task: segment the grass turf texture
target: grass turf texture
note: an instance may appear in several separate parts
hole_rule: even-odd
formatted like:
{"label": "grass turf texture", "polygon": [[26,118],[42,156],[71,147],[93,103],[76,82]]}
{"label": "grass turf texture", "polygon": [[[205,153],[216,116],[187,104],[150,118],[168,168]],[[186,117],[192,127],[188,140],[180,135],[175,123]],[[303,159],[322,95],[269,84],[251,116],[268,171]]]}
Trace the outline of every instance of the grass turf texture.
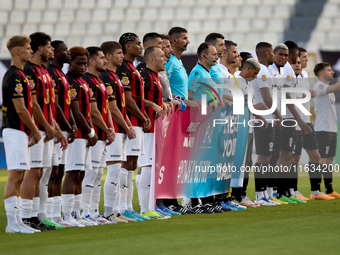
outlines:
{"label": "grass turf texture", "polygon": [[[137,223],[121,223],[116,225],[79,228],[62,229],[29,235],[21,234],[5,234],[6,218],[3,201],[0,205],[0,239],[1,247],[0,254],[102,254],[149,254],[153,253],[166,254],[253,254],[328,254],[339,254],[340,247],[339,236],[340,214],[340,199],[331,201],[310,201],[306,204],[284,205],[273,207],[250,208],[244,211],[210,215],[194,215],[174,216],[168,220],[154,220]],[[306,174],[302,174],[299,180],[299,191],[306,195],[310,195],[310,184]],[[7,171],[0,171],[0,193],[3,193],[7,176]],[[249,198],[254,199],[254,179],[249,180],[248,192]],[[340,179],[334,178],[334,189],[340,191]],[[137,194],[135,188],[134,199],[134,209],[138,208]],[[103,207],[103,195],[101,198],[100,211]]]}

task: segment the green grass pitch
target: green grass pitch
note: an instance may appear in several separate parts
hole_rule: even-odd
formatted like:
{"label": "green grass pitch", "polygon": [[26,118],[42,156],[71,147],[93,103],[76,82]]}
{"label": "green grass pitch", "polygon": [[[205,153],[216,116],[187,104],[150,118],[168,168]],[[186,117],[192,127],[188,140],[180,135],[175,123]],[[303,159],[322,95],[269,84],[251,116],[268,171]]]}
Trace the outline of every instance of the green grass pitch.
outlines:
{"label": "green grass pitch", "polygon": [[[300,254],[328,254],[339,254],[340,246],[339,238],[340,214],[340,199],[332,201],[310,201],[306,204],[284,205],[268,208],[269,207],[251,208],[244,211],[210,215],[193,215],[175,216],[168,220],[152,220],[148,222],[116,224],[118,225],[65,229],[29,235],[5,233],[6,217],[3,203],[0,203],[0,254],[64,254],[92,254],[139,254],[233,254]],[[308,196],[310,187],[307,175],[303,175],[299,180],[299,191]],[[3,193],[7,176],[7,171],[0,171],[0,193]],[[250,198],[254,199],[254,179],[249,180],[248,194]],[[340,181],[337,174],[334,180],[334,189],[340,192]],[[134,198],[134,209],[138,208],[137,195],[135,191]],[[103,209],[103,196],[99,207]]]}

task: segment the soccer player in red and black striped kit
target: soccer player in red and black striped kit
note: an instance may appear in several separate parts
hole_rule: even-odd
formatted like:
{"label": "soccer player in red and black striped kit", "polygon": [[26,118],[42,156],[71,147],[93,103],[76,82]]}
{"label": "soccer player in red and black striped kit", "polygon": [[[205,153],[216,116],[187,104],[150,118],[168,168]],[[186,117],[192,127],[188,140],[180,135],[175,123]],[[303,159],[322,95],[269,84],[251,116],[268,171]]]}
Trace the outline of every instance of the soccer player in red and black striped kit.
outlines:
{"label": "soccer player in red and black striped kit", "polygon": [[[103,170],[106,165],[106,145],[110,145],[115,139],[115,132],[113,126],[111,114],[109,110],[108,93],[103,81],[98,77],[100,73],[105,71],[106,69],[105,65],[107,62],[103,53],[99,47],[92,46],[85,49],[90,53],[88,61],[88,69],[82,78],[88,83],[90,89],[91,99],[91,117],[98,139],[97,143],[91,149],[91,157],[92,169],[85,169],[85,176],[82,185],[82,217],[92,221],[98,224],[115,224],[103,218],[99,215],[98,208],[100,197],[101,188],[100,184],[101,178],[103,174]],[[90,214],[90,209],[93,210],[92,216]],[[95,211],[97,215],[93,215]]]}
{"label": "soccer player in red and black striped kit", "polygon": [[[72,143],[77,134],[77,128],[70,108],[71,102],[70,91],[70,87],[66,76],[62,70],[63,65],[70,62],[71,56],[67,46],[63,41],[56,40],[51,42],[51,44],[54,49],[54,58],[49,63],[46,68],[50,75],[54,84],[56,116],[56,119],[64,136],[68,138],[68,144]],[[53,221],[59,224],[67,226],[68,224],[61,219],[61,184],[64,174],[64,170],[68,153],[68,149],[62,151],[59,146],[57,146],[58,154],[59,164],[58,166],[52,162],[52,170],[48,184],[48,196],[46,206],[47,215],[48,219]]]}
{"label": "soccer player in red and black striped kit", "polygon": [[[127,115],[124,88],[119,78],[115,72],[119,66],[123,63],[124,57],[121,46],[118,42],[112,41],[102,42],[101,48],[107,60],[106,71],[100,74],[100,77],[103,81],[107,89],[109,96],[109,107],[112,116],[116,134],[116,139],[111,145],[107,146],[107,153],[106,162],[108,170],[104,186],[104,217],[110,221],[121,222],[131,221],[131,219],[126,218],[120,214],[120,203],[135,215],[135,213],[132,207],[133,189],[133,174],[128,176],[128,188],[123,190],[119,188],[121,179],[121,174],[122,162],[126,160],[126,143],[127,137],[130,139],[135,139],[136,135],[132,125]],[[125,176],[123,176],[123,180],[125,180]]]}
{"label": "soccer player in red and black striped kit", "polygon": [[[151,128],[150,118],[145,114],[145,110],[143,82],[142,78],[138,70],[132,65],[135,58],[141,56],[143,49],[139,37],[133,33],[125,33],[120,37],[119,42],[122,47],[124,58],[122,65],[118,67],[116,72],[124,87],[126,101],[127,113],[136,133],[136,138],[132,140],[127,140],[126,150],[127,152],[127,160],[123,163],[123,167],[121,173],[124,178],[120,178],[125,183],[121,183],[121,189],[128,186],[127,181],[125,182],[125,176],[128,180],[128,175],[132,176],[134,171],[137,167],[138,156],[144,154],[143,133]],[[130,216],[127,210],[123,211],[124,207],[119,210],[121,214],[126,212],[126,216]],[[133,186],[131,188],[133,191]]]}
{"label": "soccer player in red and black striped kit", "polygon": [[68,221],[72,226],[76,227],[93,226],[92,222],[85,219],[80,216],[80,211],[82,199],[82,183],[85,173],[84,171],[91,168],[91,150],[90,146],[94,146],[97,142],[98,138],[93,128],[90,113],[90,90],[86,81],[81,78],[85,73],[88,61],[89,53],[84,47],[75,46],[70,49],[71,57],[69,71],[66,75],[70,86],[71,108],[78,130],[76,139],[69,145],[69,156],[66,163],[65,168],[66,173],[62,188],[62,206],[63,220]]}
{"label": "soccer player in red and black striped kit", "polygon": [[12,64],[4,76],[2,88],[3,95],[2,118],[2,127],[8,174],[4,195],[4,201],[7,220],[6,233],[35,233],[34,229],[23,224],[21,217],[21,208],[20,189],[25,174],[25,170],[29,170],[29,147],[39,142],[41,135],[32,118],[32,109],[31,90],[29,82],[23,71],[25,63],[30,59],[32,53],[30,42],[30,38],[26,36],[15,36],[8,40],[7,46],[12,58]]}

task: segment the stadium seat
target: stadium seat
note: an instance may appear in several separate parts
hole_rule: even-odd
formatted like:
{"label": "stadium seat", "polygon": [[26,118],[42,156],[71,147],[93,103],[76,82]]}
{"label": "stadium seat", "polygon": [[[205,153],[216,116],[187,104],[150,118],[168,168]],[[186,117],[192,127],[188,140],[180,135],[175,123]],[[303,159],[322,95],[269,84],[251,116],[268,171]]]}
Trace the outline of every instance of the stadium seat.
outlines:
{"label": "stadium seat", "polygon": [[176,11],[176,20],[187,20],[191,19],[191,8],[177,8]]}
{"label": "stadium seat", "polygon": [[[179,6],[179,8],[183,7],[187,7],[202,6],[198,3],[202,0],[197,0],[198,2],[197,4],[196,0],[187,0],[185,1],[180,1]],[[206,2],[208,3],[212,0],[208,1],[210,0],[206,0],[202,2]]]}
{"label": "stadium seat", "polygon": [[262,36],[262,40],[270,43],[273,45],[275,45],[279,43],[279,39],[277,33],[263,33]]}
{"label": "stadium seat", "polygon": [[32,0],[31,5],[31,9],[34,10],[44,10],[46,7],[46,1],[44,0]]}
{"label": "stadium seat", "polygon": [[153,21],[158,19],[158,9],[154,8],[145,8],[143,11],[143,20],[146,21]]}
{"label": "stadium seat", "polygon": [[179,1],[177,0],[164,0],[164,1],[163,3],[165,7],[175,7],[179,5]]}
{"label": "stadium seat", "polygon": [[41,15],[42,17],[42,12],[40,11],[28,11],[27,14],[27,18],[26,23],[31,24],[37,24],[41,23],[42,18]]}
{"label": "stadium seat", "polygon": [[163,3],[162,1],[156,0],[148,0],[148,6],[151,7],[161,7]]}
{"label": "stadium seat", "polygon": [[340,0],[328,0],[328,3],[331,3],[340,4]]}
{"label": "stadium seat", "polygon": [[340,33],[338,32],[336,32],[332,31],[328,33],[328,41],[334,44],[338,44],[340,40]]}
{"label": "stadium seat", "polygon": [[86,25],[83,23],[74,23],[73,25],[72,23],[71,35],[74,36],[78,36],[85,35],[86,31]]}
{"label": "stadium seat", "polygon": [[120,34],[126,33],[127,32],[131,32],[135,31],[136,24],[134,23],[136,22],[127,21],[125,23],[124,21],[121,25],[121,29]]}
{"label": "stadium seat", "polygon": [[70,25],[68,24],[57,24],[55,27],[55,35],[58,36],[66,36],[70,34]]}
{"label": "stadium seat", "polygon": [[74,11],[72,10],[61,10],[60,13],[59,23],[72,23],[74,21],[75,17]]}
{"label": "stadium seat", "polygon": [[129,6],[129,1],[127,0],[122,1],[120,0],[115,0],[114,3],[115,1],[114,6],[114,8],[121,8],[119,9],[124,8],[128,8]]}
{"label": "stadium seat", "polygon": [[239,18],[240,14],[239,11],[239,7],[227,7],[224,15],[229,19],[234,18]]}
{"label": "stadium seat", "polygon": [[223,4],[226,6],[230,6],[228,5],[233,6],[244,6],[245,4],[245,0],[229,0],[227,4]]}
{"label": "stadium seat", "polygon": [[332,18],[320,17],[317,22],[316,26],[316,30],[321,31],[329,31],[333,29],[333,22]]}
{"label": "stadium seat", "polygon": [[23,24],[25,21],[25,12],[23,11],[12,11],[10,15],[10,20],[9,24]]}
{"label": "stadium seat", "polygon": [[2,41],[1,44],[0,52],[5,54],[5,53],[9,55],[10,55],[7,48],[7,43],[10,37],[3,37],[1,41]]}
{"label": "stadium seat", "polygon": [[290,11],[290,7],[288,6],[282,6],[279,5],[275,6],[274,16],[273,14],[273,16],[277,18],[286,18],[286,19],[290,17],[291,13]]}
{"label": "stadium seat", "polygon": [[240,19],[236,21],[236,26],[235,30],[238,32],[245,32],[249,31],[250,27],[250,24],[249,19]]}
{"label": "stadium seat", "polygon": [[269,20],[267,29],[268,31],[279,32],[283,32],[285,30],[285,26],[284,21],[283,19],[271,19],[273,20]]}
{"label": "stadium seat", "polygon": [[277,5],[288,5],[292,6],[296,4],[297,0],[280,0],[279,4]]}
{"label": "stadium seat", "polygon": [[127,21],[139,21],[141,17],[141,10],[139,9],[127,9],[126,18]]}
{"label": "stadium seat", "polygon": [[139,8],[143,8],[146,4],[146,0],[132,0],[131,4],[129,5],[134,8],[138,7]]}
{"label": "stadium seat", "polygon": [[64,1],[64,8],[62,9],[67,10],[74,10],[79,8],[79,1]]}
{"label": "stadium seat", "polygon": [[47,10],[43,12],[43,23],[49,23],[47,24],[53,23],[57,23],[58,21],[58,12],[56,11]]}
{"label": "stadium seat", "polygon": [[219,23],[218,31],[222,32],[220,33],[231,32],[235,30],[235,25],[233,20],[223,20],[219,22]]}
{"label": "stadium seat", "polygon": [[260,0],[246,0],[246,3],[245,1],[244,6],[260,6],[262,1]]}
{"label": "stadium seat", "polygon": [[203,27],[202,32],[210,33],[214,31],[216,31],[214,30],[218,27],[218,23],[217,21],[213,21],[208,19],[209,20],[203,21]]}
{"label": "stadium seat", "polygon": [[104,34],[110,35],[115,34],[119,34],[120,32],[120,23],[118,22],[114,22],[110,23],[105,23],[104,28]]}
{"label": "stadium seat", "polygon": [[0,4],[1,8],[2,11],[11,10],[13,5],[13,2],[15,1],[1,0],[0,0]]}
{"label": "stadium seat", "polygon": [[69,49],[74,46],[78,46],[81,45],[81,37],[67,37],[66,41],[65,41],[68,47],[68,49]]}
{"label": "stadium seat", "polygon": [[193,21],[188,21],[187,25],[187,29],[189,33],[198,33],[200,32],[202,28],[201,26],[201,22],[196,20],[191,20]]}
{"label": "stadium seat", "polygon": [[84,9],[82,10],[89,9],[93,9],[95,6],[95,0],[81,0],[81,2],[80,9]]}
{"label": "stadium seat", "polygon": [[261,6],[258,8],[257,17],[260,18],[271,18],[273,17],[273,13],[272,6]]}
{"label": "stadium seat", "polygon": [[246,19],[253,18],[255,17],[255,10],[257,10],[253,7],[247,6],[242,6],[241,9],[241,17],[244,18],[248,18]]}
{"label": "stadium seat", "polygon": [[[248,33],[245,37],[245,41],[247,41],[252,47],[253,48],[255,49],[256,43],[256,42],[260,42],[261,40],[261,34],[257,32],[258,33]],[[250,50],[249,48],[248,50]]]}
{"label": "stadium seat", "polygon": [[[265,30],[266,29],[267,21],[268,20],[264,19],[254,19],[252,22],[252,29],[250,30],[254,31],[258,31],[260,32]],[[270,18],[268,21],[269,22],[270,22]]]}
{"label": "stadium seat", "polygon": [[208,19],[211,20],[215,19],[218,20],[222,19],[224,15],[224,8],[222,7],[211,7],[210,9],[209,7],[208,15]]}
{"label": "stadium seat", "polygon": [[156,22],[154,28],[155,31],[159,33],[163,33],[167,34],[171,27],[170,28],[169,22],[165,21],[158,21],[160,22]]}
{"label": "stadium seat", "polygon": [[230,36],[230,37],[228,36],[230,39],[231,40],[239,44],[243,42],[245,38],[244,33],[243,33],[233,32],[235,33],[231,33]]}
{"label": "stadium seat", "polygon": [[124,11],[121,9],[114,9],[110,11],[109,16],[109,21],[122,21],[124,19],[125,15]]}
{"label": "stadium seat", "polygon": [[62,9],[62,1],[48,1],[47,9],[50,10],[58,10]]}
{"label": "stadium seat", "polygon": [[20,25],[16,25],[8,24],[6,27],[6,31],[5,36],[7,37],[11,37],[15,35],[20,35],[21,33],[21,27]]}
{"label": "stadium seat", "polygon": [[8,21],[8,12],[4,11],[1,11],[0,14],[0,24],[6,24]]}
{"label": "stadium seat", "polygon": [[29,35],[31,34],[37,31],[38,31],[37,26],[38,25],[32,24],[25,24],[24,26],[23,24],[22,33],[23,34]]}
{"label": "stadium seat", "polygon": [[192,6],[196,6],[194,5],[201,7],[201,6],[204,7],[208,7],[213,6],[213,0],[197,0],[197,3],[192,4]]}
{"label": "stadium seat", "polygon": [[45,32],[52,36],[54,35],[54,25],[50,24],[46,24],[42,23],[39,26],[38,32],[39,31]]}
{"label": "stadium seat", "polygon": [[103,32],[103,23],[96,23],[92,22],[88,24],[87,34],[90,36],[94,36],[101,35]]}
{"label": "stadium seat", "polygon": [[153,29],[153,22],[148,22],[148,21],[146,22],[139,22],[137,28],[137,33],[138,35],[142,35],[143,33],[143,35],[151,31],[155,31]]}
{"label": "stadium seat", "polygon": [[159,20],[164,20],[168,21],[170,20],[174,20],[174,9],[172,8],[162,8],[164,9],[160,9],[160,13]]}
{"label": "stadium seat", "polygon": [[205,8],[194,8],[193,10],[192,19],[197,20],[202,20],[206,19],[207,15],[207,9]]}
{"label": "stadium seat", "polygon": [[14,10],[27,10],[29,9],[29,5],[30,1],[24,0],[17,0],[15,1]]}
{"label": "stadium seat", "polygon": [[[170,21],[169,28],[168,26],[168,31],[169,31],[171,27],[179,26],[180,27],[184,27],[184,29],[187,25],[188,24],[184,21]],[[190,33],[190,31],[187,32]]]}
{"label": "stadium seat", "polygon": [[87,22],[90,20],[91,20],[91,11],[87,10],[81,10],[81,9],[76,12],[76,22],[82,23]]}
{"label": "stadium seat", "polygon": [[326,17],[337,17],[339,13],[339,6],[335,4],[326,4],[324,7],[323,11],[322,12],[321,16]]}
{"label": "stadium seat", "polygon": [[333,29],[336,31],[340,31],[340,18],[335,18],[334,20],[334,24]]}
{"label": "stadium seat", "polygon": [[85,48],[91,46],[97,46],[99,42],[98,43],[99,39],[98,41],[99,38],[95,36],[96,37],[92,37],[88,36],[83,38],[82,46]]}
{"label": "stadium seat", "polygon": [[261,4],[261,6],[268,5],[274,6],[277,5],[277,4],[279,0],[263,0]]}
{"label": "stadium seat", "polygon": [[97,8],[100,9],[107,9],[111,8],[112,4],[112,1],[110,0],[98,0],[97,3]]}
{"label": "stadium seat", "polygon": [[119,36],[117,35],[103,35],[105,36],[101,36],[99,40],[99,43],[101,43],[97,45],[99,45],[104,42],[109,41],[119,41]]}
{"label": "stadium seat", "polygon": [[93,11],[93,16],[92,20],[95,22],[103,22],[107,21],[108,17],[107,18],[108,14],[108,10],[102,9],[97,9]]}

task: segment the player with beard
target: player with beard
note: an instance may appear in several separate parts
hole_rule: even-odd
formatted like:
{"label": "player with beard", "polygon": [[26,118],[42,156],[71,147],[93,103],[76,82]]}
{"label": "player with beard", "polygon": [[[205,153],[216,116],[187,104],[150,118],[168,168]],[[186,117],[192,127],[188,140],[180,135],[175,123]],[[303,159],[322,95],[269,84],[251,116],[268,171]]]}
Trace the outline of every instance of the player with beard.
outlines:
{"label": "player with beard", "polygon": [[[336,153],[337,141],[337,116],[335,104],[335,95],[333,93],[340,90],[340,81],[333,85],[329,85],[333,78],[334,73],[329,63],[322,62],[316,65],[314,69],[314,73],[318,78],[318,80],[314,86],[314,90],[316,91],[316,96],[314,99],[316,119],[315,120],[315,131],[318,143],[318,149],[321,156],[320,165],[310,166],[309,172],[311,181],[311,191],[310,200],[332,200],[335,198],[340,198],[340,196],[337,192],[333,190],[332,183],[332,174],[334,166],[332,164]],[[324,180],[326,195],[322,194],[320,186],[323,175]]]}
{"label": "player with beard", "polygon": [[[103,81],[108,93],[109,108],[114,122],[113,123],[115,129],[116,135],[115,141],[111,145],[107,146],[107,151],[106,162],[108,170],[104,186],[104,217],[108,220],[116,222],[122,222],[126,223],[133,220],[125,217],[120,214],[120,199],[124,200],[124,208],[127,204],[128,209],[135,218],[137,217],[143,220],[148,220],[148,218],[141,217],[137,212],[133,210],[132,204],[133,194],[133,175],[128,175],[127,185],[128,183],[127,193],[122,194],[122,189],[119,188],[120,184],[121,174],[122,162],[126,160],[126,139],[136,139],[136,134],[127,115],[124,89],[122,84],[115,72],[119,66],[123,63],[124,57],[121,45],[117,42],[113,41],[107,41],[102,43],[101,48],[107,60],[106,71],[101,73],[99,77]],[[91,211],[91,217],[93,217],[93,212]],[[99,212],[94,212],[96,215]]]}
{"label": "player with beard", "polygon": [[25,62],[29,61],[33,52],[30,45],[31,39],[25,36],[14,36],[7,42],[7,46],[12,58],[12,64],[5,74],[2,85],[3,107],[2,105],[3,114],[2,125],[4,144],[8,174],[4,195],[4,201],[7,220],[6,233],[23,233],[28,234],[40,231],[23,224],[21,217],[21,186],[24,176],[26,170],[30,170],[29,163],[29,148],[38,142],[42,137],[32,118],[32,109],[31,90],[29,81],[23,71]]}
{"label": "player with beard", "polygon": [[57,228],[48,226],[41,222],[38,218],[40,184],[40,180],[43,174],[43,168],[51,167],[51,161],[54,142],[53,138],[56,134],[56,124],[53,119],[49,86],[47,78],[41,66],[43,62],[47,62],[49,53],[51,49],[51,39],[49,35],[39,32],[37,32],[30,35],[31,41],[31,46],[34,53],[30,61],[26,62],[24,72],[29,80],[32,94],[33,114],[36,124],[40,131],[43,139],[42,139],[30,149],[31,170],[25,175],[22,185],[22,217],[24,223],[42,231],[50,230],[54,230]]}
{"label": "player with beard", "polygon": [[[126,190],[131,189],[133,193],[133,186],[128,183],[128,179],[131,179],[137,166],[138,156],[144,154],[144,142],[143,133],[151,128],[151,123],[149,118],[145,113],[144,91],[142,78],[138,70],[132,65],[135,58],[141,56],[143,49],[139,37],[133,33],[125,33],[120,37],[119,42],[122,47],[124,58],[122,65],[117,68],[116,72],[124,87],[127,111],[127,114],[136,133],[136,138],[132,140],[127,140],[126,149],[127,159],[124,163],[121,171],[120,188],[120,192],[125,195],[128,191]],[[137,220],[124,208],[120,208],[120,214],[127,213],[124,216],[133,220]]]}
{"label": "player with beard", "polygon": [[[66,44],[62,41],[55,40],[50,43],[54,49],[54,58],[49,63],[46,68],[49,73],[54,84],[56,116],[56,119],[64,136],[68,138],[68,144],[72,143],[77,134],[77,129],[70,107],[71,102],[70,93],[70,88],[65,74],[63,73],[62,68],[64,63],[69,63],[71,56]],[[48,219],[57,223],[60,225],[68,226],[70,224],[61,219],[61,184],[64,174],[64,170],[69,149],[63,150],[57,145],[58,152],[54,153],[54,157],[58,157],[59,167],[52,159],[52,171],[48,183],[48,196],[46,204],[46,210]]]}
{"label": "player with beard", "polygon": [[85,49],[89,52],[88,67],[87,71],[82,78],[88,83],[91,97],[91,119],[93,123],[93,126],[98,137],[98,141],[91,149],[91,159],[92,169],[85,169],[85,176],[82,185],[82,217],[91,221],[98,225],[105,224],[116,224],[99,216],[92,218],[90,214],[90,204],[97,212],[100,199],[101,188],[100,183],[103,174],[103,170],[106,165],[106,146],[111,144],[115,138],[115,134],[113,126],[111,114],[109,110],[108,93],[103,81],[98,77],[101,72],[106,72],[106,67],[105,66],[107,62],[105,56],[100,48],[92,46]]}
{"label": "player with beard", "polygon": [[69,155],[66,162],[65,169],[66,173],[62,188],[62,206],[63,220],[68,221],[74,227],[94,226],[93,222],[85,219],[80,216],[80,211],[82,199],[82,183],[85,173],[85,169],[91,169],[91,146],[93,146],[97,143],[98,138],[93,128],[90,113],[90,90],[86,81],[81,78],[85,73],[89,55],[88,51],[82,47],[77,46],[70,48],[71,57],[67,79],[70,86],[71,108],[78,130],[76,139],[69,145]]}

